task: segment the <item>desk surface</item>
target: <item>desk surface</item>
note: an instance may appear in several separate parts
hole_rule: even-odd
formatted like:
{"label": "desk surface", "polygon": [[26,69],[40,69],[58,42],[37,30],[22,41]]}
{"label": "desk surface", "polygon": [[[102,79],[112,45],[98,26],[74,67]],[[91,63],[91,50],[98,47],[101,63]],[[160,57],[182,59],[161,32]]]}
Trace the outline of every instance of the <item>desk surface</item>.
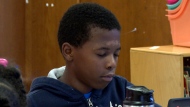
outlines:
{"label": "desk surface", "polygon": [[152,52],[157,53],[170,54],[177,55],[190,56],[190,48],[186,47],[183,47],[171,45],[167,45],[165,46],[157,46],[143,47],[139,47],[131,48],[131,51],[137,50],[140,51]]}

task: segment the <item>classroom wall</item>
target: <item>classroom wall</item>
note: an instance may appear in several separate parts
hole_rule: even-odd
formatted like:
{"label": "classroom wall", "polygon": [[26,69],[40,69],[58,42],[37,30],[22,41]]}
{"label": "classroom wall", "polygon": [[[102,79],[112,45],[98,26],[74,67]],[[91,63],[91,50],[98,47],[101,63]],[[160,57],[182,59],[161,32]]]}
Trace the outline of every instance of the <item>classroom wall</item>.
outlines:
{"label": "classroom wall", "polygon": [[[18,2],[11,0],[0,0],[0,11],[3,15],[0,16],[0,25],[1,29],[0,36],[0,57],[8,57],[20,66],[23,73],[23,77],[28,90],[30,86],[31,82],[35,77],[42,76],[46,76],[47,74],[52,68],[59,67],[65,64],[65,63],[60,53],[57,42],[57,32],[58,26],[60,19],[67,8],[74,4],[81,2],[95,2],[100,4],[104,6],[110,10],[115,14],[119,21],[122,27],[121,34],[121,45],[122,49],[119,58],[118,66],[116,72],[116,74],[123,76],[130,80],[130,66],[129,51],[131,47],[151,46],[160,45],[168,45],[172,44],[169,24],[168,20],[166,16],[166,1],[162,0],[109,0],[55,0],[27,0],[30,2],[26,3],[24,0],[20,0]],[[136,31],[130,32],[136,28]]]}
{"label": "classroom wall", "polygon": [[7,58],[9,61],[11,65],[18,67],[22,70],[20,71],[25,71],[25,31],[25,4],[24,0],[0,0],[0,57]]}

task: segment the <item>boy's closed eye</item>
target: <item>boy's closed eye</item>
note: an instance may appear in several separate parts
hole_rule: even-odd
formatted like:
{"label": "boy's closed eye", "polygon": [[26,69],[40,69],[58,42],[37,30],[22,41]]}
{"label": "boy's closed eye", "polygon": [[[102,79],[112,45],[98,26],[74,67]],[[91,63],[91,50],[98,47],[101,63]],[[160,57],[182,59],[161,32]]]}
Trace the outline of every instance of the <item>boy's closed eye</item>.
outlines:
{"label": "boy's closed eye", "polygon": [[105,57],[110,54],[113,54],[114,57],[118,57],[120,52],[121,48],[118,48],[114,53],[110,52],[111,51],[107,48],[100,48],[102,49],[98,49],[96,52],[96,55],[100,57]]}
{"label": "boy's closed eye", "polygon": [[[106,52],[101,52],[97,53],[97,56],[102,57],[104,57],[108,55],[110,53]],[[114,57],[119,57],[119,52],[115,52],[114,54],[113,52]]]}
{"label": "boy's closed eye", "polygon": [[102,57],[108,56],[107,55],[107,53],[105,52],[101,52],[97,53],[97,56]]}
{"label": "boy's closed eye", "polygon": [[119,57],[119,53],[120,52],[114,54],[115,57]]}

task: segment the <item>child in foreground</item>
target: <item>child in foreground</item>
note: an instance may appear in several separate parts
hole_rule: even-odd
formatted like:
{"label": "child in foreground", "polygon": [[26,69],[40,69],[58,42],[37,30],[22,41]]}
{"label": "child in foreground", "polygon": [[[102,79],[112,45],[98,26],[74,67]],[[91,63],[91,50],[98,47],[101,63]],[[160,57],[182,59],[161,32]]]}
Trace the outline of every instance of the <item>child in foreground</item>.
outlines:
{"label": "child in foreground", "polygon": [[21,78],[20,71],[14,67],[10,66],[8,66],[8,61],[6,59],[0,58],[0,107],[27,107],[26,98],[26,92],[24,86],[24,85]]}
{"label": "child in foreground", "polygon": [[[33,82],[29,93],[27,96],[29,107],[122,107],[123,102],[126,96],[126,87],[133,85],[124,78],[120,76],[115,75],[115,72],[118,60],[119,53],[121,49],[120,40],[120,32],[121,28],[119,23],[115,16],[111,12],[105,8],[97,4],[91,3],[81,3],[73,6],[69,8],[62,18],[60,24],[58,32],[58,41],[60,49],[64,59],[65,59],[66,65],[60,68],[54,69],[49,72],[48,77],[42,77],[36,78]],[[155,107],[160,107],[159,105],[155,104]]]}

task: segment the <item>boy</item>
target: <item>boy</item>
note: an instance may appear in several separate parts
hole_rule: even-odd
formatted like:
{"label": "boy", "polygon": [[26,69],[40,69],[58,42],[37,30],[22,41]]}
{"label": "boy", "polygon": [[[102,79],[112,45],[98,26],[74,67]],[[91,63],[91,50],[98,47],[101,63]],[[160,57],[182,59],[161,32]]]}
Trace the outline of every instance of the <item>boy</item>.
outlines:
{"label": "boy", "polygon": [[53,69],[48,75],[48,77],[41,77],[34,80],[32,84],[31,89],[28,95],[28,101],[29,107],[122,107],[122,104],[126,96],[126,87],[132,85],[132,84],[125,79],[119,76],[115,76],[115,70],[117,65],[118,57],[121,48],[120,45],[120,31],[121,27],[115,16],[108,10],[101,6],[97,4],[91,3],[81,3],[70,7],[64,15],[60,23],[58,34],[58,40],[61,52],[66,62],[66,66],[57,69]]}

